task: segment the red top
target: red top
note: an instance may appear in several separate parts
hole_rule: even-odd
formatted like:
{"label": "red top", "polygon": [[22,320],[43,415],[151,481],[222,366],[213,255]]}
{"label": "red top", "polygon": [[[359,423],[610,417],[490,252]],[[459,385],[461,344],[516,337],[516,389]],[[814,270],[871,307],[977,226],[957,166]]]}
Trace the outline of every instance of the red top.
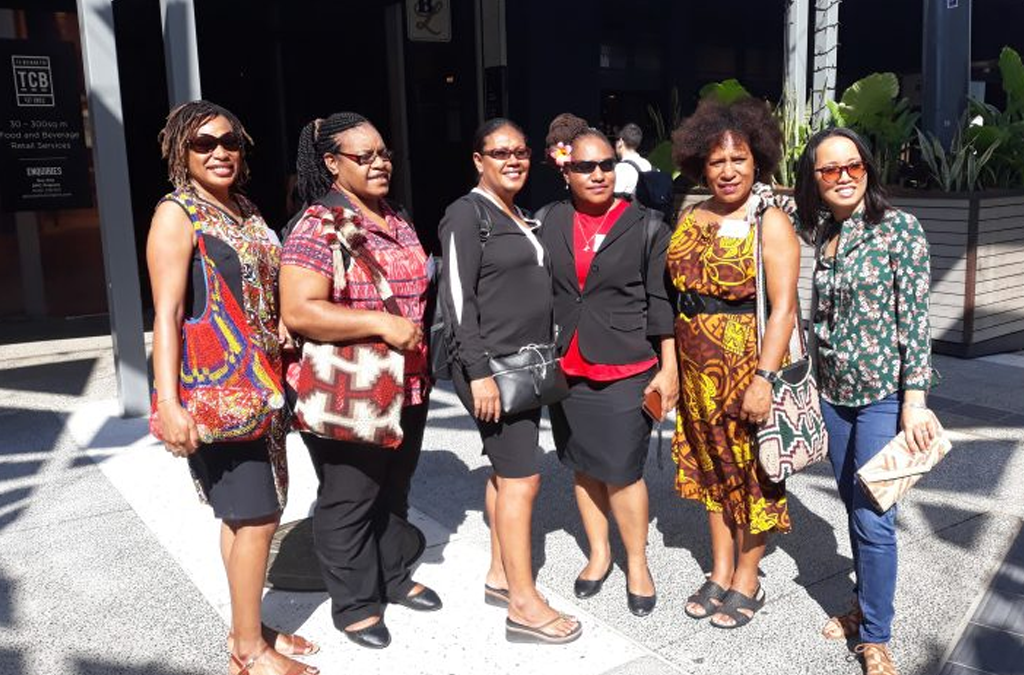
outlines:
{"label": "red top", "polygon": [[[602,216],[592,216],[575,211],[573,219],[573,249],[578,282],[581,292],[584,287],[595,255],[605,236],[629,205],[627,201],[622,200]],[[579,350],[578,343],[578,332],[574,332],[567,352],[562,359],[562,367],[566,375],[585,378],[595,381],[617,381],[646,371],[658,363],[657,356],[637,363],[613,365],[592,363],[585,359]]]}

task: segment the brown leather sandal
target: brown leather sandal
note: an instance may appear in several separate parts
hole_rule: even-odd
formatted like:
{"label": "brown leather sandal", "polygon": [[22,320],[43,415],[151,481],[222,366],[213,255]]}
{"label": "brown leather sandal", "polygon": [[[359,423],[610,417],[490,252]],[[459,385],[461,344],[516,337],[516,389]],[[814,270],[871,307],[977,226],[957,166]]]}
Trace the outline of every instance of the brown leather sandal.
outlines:
{"label": "brown leather sandal", "polygon": [[841,640],[853,638],[858,636],[860,626],[863,620],[863,614],[858,603],[854,600],[854,604],[848,612],[836,616],[830,617],[822,629],[822,634],[826,639],[833,640]]}
{"label": "brown leather sandal", "polygon": [[[320,648],[317,643],[310,641],[299,635],[280,632],[264,624],[261,624],[263,639],[279,653],[286,656],[310,656],[319,652]],[[227,639],[227,647],[229,652],[233,652],[234,640],[230,632]]]}
{"label": "brown leather sandal", "polygon": [[854,651],[861,656],[863,663],[864,675],[899,675],[896,667],[892,660],[891,654],[886,644],[874,643],[862,643],[857,645]]}
{"label": "brown leather sandal", "polygon": [[[232,652],[229,656],[229,675],[250,675],[250,671],[271,649],[270,644],[264,644],[263,648],[255,655],[250,657],[244,662],[237,655]],[[320,671],[318,668],[294,661],[290,661],[290,665],[286,671],[279,675],[318,675]]]}

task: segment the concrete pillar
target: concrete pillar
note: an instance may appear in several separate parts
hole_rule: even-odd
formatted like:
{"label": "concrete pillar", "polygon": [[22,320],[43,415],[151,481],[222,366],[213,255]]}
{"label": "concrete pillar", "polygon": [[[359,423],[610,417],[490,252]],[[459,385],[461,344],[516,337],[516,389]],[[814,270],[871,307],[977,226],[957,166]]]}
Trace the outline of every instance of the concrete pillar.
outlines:
{"label": "concrete pillar", "polygon": [[956,132],[961,116],[966,108],[970,84],[971,58],[971,28],[972,0],[924,0],[922,75],[922,128],[936,136],[944,146],[948,148]]}
{"label": "concrete pillar", "polygon": [[788,0],[786,14],[784,95],[792,101],[799,120],[804,118],[807,96],[807,68],[809,0]]}
{"label": "concrete pillar", "polygon": [[815,11],[813,80],[812,91],[812,116],[816,122],[829,115],[824,101],[835,99],[836,91],[837,58],[839,45],[839,7],[842,0],[815,0]]}
{"label": "concrete pillar", "polygon": [[143,335],[140,287],[131,204],[115,38],[112,0],[77,0],[84,72],[93,142],[92,147],[109,311],[118,394],[123,416],[140,416],[149,412],[148,370]]}
{"label": "concrete pillar", "polygon": [[192,100],[201,99],[201,89],[195,21],[194,0],[160,0],[162,27],[169,102],[172,107]]}

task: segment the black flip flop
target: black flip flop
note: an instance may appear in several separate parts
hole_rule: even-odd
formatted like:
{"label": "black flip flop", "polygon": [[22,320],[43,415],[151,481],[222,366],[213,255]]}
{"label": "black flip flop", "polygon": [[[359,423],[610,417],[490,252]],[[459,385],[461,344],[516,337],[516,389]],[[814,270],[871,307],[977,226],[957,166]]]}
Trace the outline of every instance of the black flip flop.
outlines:
{"label": "black flip flop", "polygon": [[698,620],[704,619],[713,615],[717,611],[720,606],[711,601],[717,601],[721,602],[728,591],[715,582],[708,579],[704,583],[697,591],[687,599],[687,604],[697,604],[704,610],[704,614],[699,615],[692,612],[688,609],[684,607],[684,612],[691,618]]}
{"label": "black flip flop", "polygon": [[565,644],[578,639],[582,633],[582,624],[577,621],[576,626],[571,632],[564,636],[552,635],[544,632],[544,629],[560,621],[572,618],[564,614],[560,614],[550,621],[535,627],[519,623],[508,618],[506,620],[506,640],[515,643],[550,644],[556,645]]}
{"label": "black flip flop", "polygon": [[507,608],[509,603],[509,590],[495,587],[485,584],[484,589],[484,600],[486,605],[502,608]]}
{"label": "black flip flop", "polygon": [[[748,624],[765,603],[765,594],[760,584],[753,597],[749,597],[735,590],[729,590],[724,597],[722,605],[717,608],[716,614],[720,613],[732,619],[734,623],[730,625],[716,622],[712,619],[710,623],[716,628],[725,629],[732,629],[739,628]],[[749,616],[738,610],[748,610],[753,613]]]}

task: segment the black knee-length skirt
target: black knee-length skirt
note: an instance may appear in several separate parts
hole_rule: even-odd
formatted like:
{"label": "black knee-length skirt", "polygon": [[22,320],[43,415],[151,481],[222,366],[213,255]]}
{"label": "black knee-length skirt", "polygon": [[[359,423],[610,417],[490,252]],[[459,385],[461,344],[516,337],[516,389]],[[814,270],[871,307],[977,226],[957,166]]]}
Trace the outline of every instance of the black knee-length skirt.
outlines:
{"label": "black knee-length skirt", "polygon": [[559,459],[567,467],[603,482],[614,485],[630,485],[642,477],[647,456],[653,421],[642,411],[643,391],[653,376],[653,369],[625,379],[611,382],[598,382],[580,378],[570,378],[570,397],[551,407],[550,414],[554,439]]}

